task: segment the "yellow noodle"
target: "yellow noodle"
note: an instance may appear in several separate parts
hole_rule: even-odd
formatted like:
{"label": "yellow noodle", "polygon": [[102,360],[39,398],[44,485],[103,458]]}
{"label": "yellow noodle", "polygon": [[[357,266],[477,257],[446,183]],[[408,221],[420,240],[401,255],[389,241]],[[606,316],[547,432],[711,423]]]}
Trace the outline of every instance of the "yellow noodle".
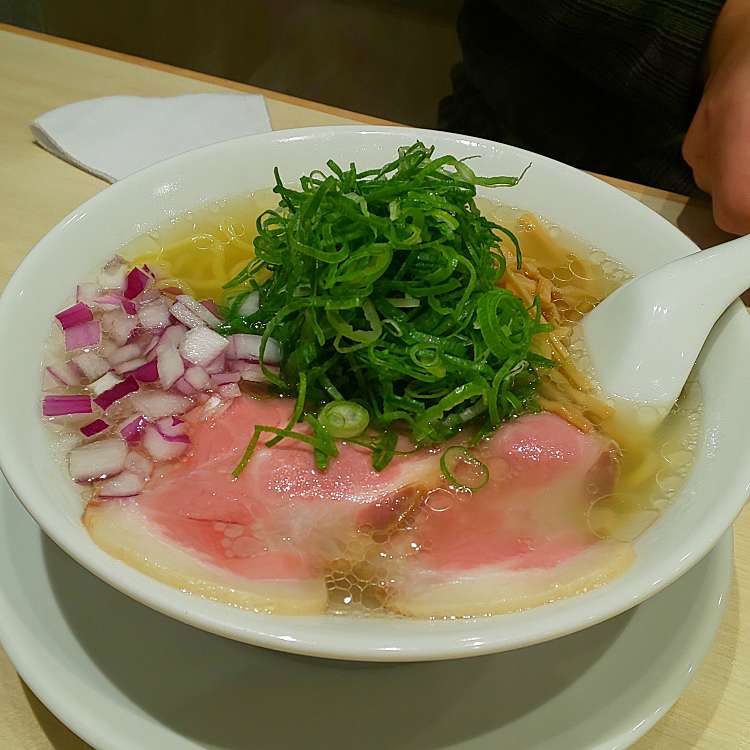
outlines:
{"label": "yellow noodle", "polygon": [[592,413],[603,419],[611,417],[614,413],[614,409],[592,395],[581,390],[573,386],[563,375],[559,370],[552,370],[547,375],[549,380],[572,401],[581,406],[584,410]]}
{"label": "yellow noodle", "polygon": [[540,396],[538,399],[539,404],[542,409],[548,412],[557,414],[574,426],[585,432],[591,432],[595,430],[594,425],[582,415],[579,409],[571,408],[559,401],[550,399]]}

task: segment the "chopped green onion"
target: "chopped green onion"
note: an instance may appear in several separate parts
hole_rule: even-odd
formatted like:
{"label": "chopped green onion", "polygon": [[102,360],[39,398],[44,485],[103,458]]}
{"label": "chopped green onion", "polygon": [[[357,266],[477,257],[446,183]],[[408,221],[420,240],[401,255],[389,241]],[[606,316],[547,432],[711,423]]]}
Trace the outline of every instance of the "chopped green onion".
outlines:
{"label": "chopped green onion", "polygon": [[489,478],[489,471],[487,466],[473,455],[465,446],[454,445],[448,448],[442,453],[440,460],[441,471],[450,484],[456,488],[468,490],[478,490],[486,484]]}
{"label": "chopped green onion", "polygon": [[[396,159],[378,169],[360,171],[328,161],[329,174],[318,170],[301,177],[298,190],[284,185],[278,170],[274,170],[279,206],[260,215],[256,223],[255,256],[226,286],[224,333],[245,332],[261,335],[261,360],[270,337],[281,344],[282,359],[279,373],[261,364],[272,387],[297,399],[293,415],[284,429],[274,428],[269,446],[288,436],[312,444],[317,465],[323,469],[334,454],[336,439],[360,435],[369,426],[373,466],[380,471],[395,456],[399,433],[406,434],[417,447],[439,444],[468,427],[471,434],[488,434],[506,419],[538,408],[535,395],[539,382],[538,370],[555,364],[531,351],[534,336],[549,330],[542,321],[538,301],[528,310],[523,301],[498,285],[506,271],[505,248],[521,263],[521,247],[515,234],[481,215],[475,201],[478,186],[514,186],[521,177],[479,177],[465,162],[449,155],[436,157],[433,150],[420,142],[399,149]],[[251,291],[258,293],[258,311],[241,316],[236,301]],[[246,464],[261,438],[256,430],[238,471]],[[293,432],[303,415],[313,434]]]}
{"label": "chopped green onion", "polygon": [[319,414],[319,420],[331,436],[338,439],[344,439],[358,436],[367,428],[370,417],[366,408],[356,402],[348,401],[332,401],[325,405]]}

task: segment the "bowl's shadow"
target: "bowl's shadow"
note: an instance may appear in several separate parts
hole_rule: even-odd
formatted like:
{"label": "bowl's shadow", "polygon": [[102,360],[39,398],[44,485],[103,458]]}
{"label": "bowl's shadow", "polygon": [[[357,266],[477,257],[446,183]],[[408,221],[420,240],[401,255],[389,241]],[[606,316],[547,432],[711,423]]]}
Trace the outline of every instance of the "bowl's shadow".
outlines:
{"label": "bowl's shadow", "polygon": [[446,662],[391,664],[344,662],[294,656],[257,648],[216,637],[177,622],[136,603],[92,576],[45,538],[42,545],[48,576],[60,609],[77,638],[99,669],[129,701],[178,733],[207,746],[232,750],[251,746],[268,750],[294,747],[430,749],[447,747],[493,731],[532,710],[569,686],[588,670],[620,636],[632,613],[558,641],[508,653]]}
{"label": "bowl's shadow", "polygon": [[90,745],[76,735],[69,729],[53,714],[47,708],[36,696],[30,688],[18,677],[29,706],[41,729],[54,750],[94,750]]}

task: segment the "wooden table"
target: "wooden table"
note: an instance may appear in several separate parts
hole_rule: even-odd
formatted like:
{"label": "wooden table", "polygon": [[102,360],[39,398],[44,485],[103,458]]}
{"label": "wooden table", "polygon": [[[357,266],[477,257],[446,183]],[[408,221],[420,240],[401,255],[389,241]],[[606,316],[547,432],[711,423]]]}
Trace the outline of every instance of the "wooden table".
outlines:
{"label": "wooden table", "polygon": [[[27,123],[45,111],[73,101],[112,94],[147,95],[173,95],[232,89],[257,93],[253,87],[52,38],[0,25],[0,290],[28,250],[69,211],[105,187],[105,183],[54,158],[33,144]],[[661,722],[635,746],[636,750],[750,750],[750,512],[746,510],[735,526],[735,580],[726,615],[713,648],[682,698]],[[0,747],[4,750],[83,750],[87,746],[54,718],[24,685],[0,649]],[[703,247],[723,238],[711,221],[710,206],[668,193],[615,180],[609,180],[668,218]],[[274,129],[327,124],[376,123],[383,121],[263,90]]]}

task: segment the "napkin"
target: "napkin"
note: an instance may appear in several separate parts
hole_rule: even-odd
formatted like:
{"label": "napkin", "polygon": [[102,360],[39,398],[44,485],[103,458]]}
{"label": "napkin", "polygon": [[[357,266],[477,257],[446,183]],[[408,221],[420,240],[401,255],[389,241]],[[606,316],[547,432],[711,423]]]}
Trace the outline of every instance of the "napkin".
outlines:
{"label": "napkin", "polygon": [[230,139],[272,130],[263,96],[231,93],[206,93],[171,97],[112,96],[76,102],[45,113],[32,122],[30,127],[36,141],[49,152],[102,179],[113,182],[154,163],[199,147]]}

